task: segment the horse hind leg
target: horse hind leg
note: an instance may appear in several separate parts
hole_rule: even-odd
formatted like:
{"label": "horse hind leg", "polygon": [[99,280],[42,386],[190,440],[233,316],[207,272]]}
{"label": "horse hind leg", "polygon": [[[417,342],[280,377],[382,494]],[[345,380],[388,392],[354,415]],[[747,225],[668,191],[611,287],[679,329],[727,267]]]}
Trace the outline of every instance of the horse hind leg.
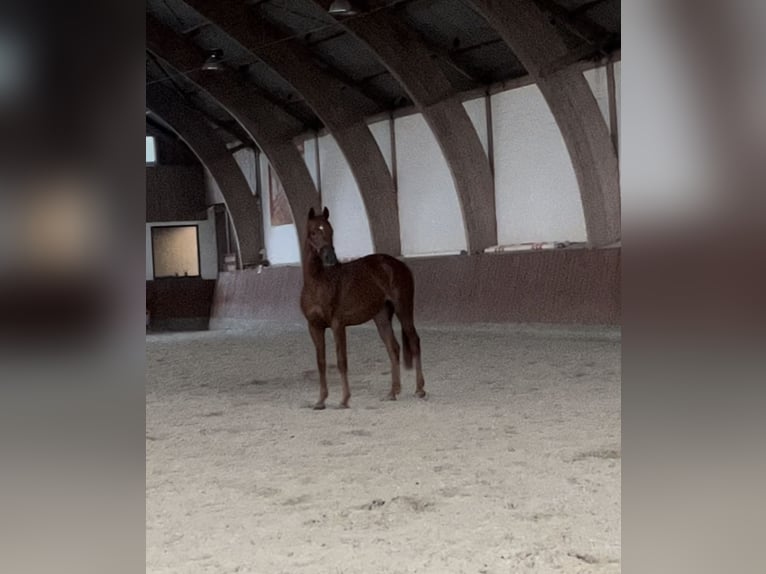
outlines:
{"label": "horse hind leg", "polygon": [[376,315],[374,319],[378,332],[386,347],[391,363],[392,386],[388,398],[395,401],[397,396],[401,390],[400,365],[400,346],[396,339],[393,329],[391,321],[393,314],[393,308],[388,302],[385,307]]}
{"label": "horse hind leg", "polygon": [[426,393],[424,389],[425,382],[422,370],[421,357],[420,338],[415,329],[414,325],[411,321],[403,325],[403,338],[406,337],[411,353],[413,359],[416,372],[416,395],[421,398],[425,397]]}
{"label": "horse hind leg", "polygon": [[414,325],[412,309],[411,305],[407,305],[402,308],[397,309],[397,315],[401,324],[402,330],[402,343],[404,347],[404,358],[405,368],[410,369],[414,365],[416,372],[416,396],[421,398],[425,397],[426,393],[424,389],[425,382],[422,370],[421,357],[420,339]]}

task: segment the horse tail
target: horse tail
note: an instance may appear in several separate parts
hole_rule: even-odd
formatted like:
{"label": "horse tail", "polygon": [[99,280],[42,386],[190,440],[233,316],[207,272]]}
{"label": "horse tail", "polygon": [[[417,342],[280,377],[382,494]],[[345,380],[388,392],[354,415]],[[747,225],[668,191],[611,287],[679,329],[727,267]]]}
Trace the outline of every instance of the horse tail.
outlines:
{"label": "horse tail", "polygon": [[402,339],[403,355],[404,369],[412,369],[413,364],[413,360],[412,343],[409,338],[405,329],[402,327]]}
{"label": "horse tail", "polygon": [[396,314],[401,325],[403,358],[403,361],[405,369],[412,369],[413,365],[413,357],[419,356],[420,351],[418,336],[414,328],[413,320],[414,300],[414,281],[411,270],[403,263],[397,261],[399,273],[397,278],[398,288],[398,296],[395,305]]}

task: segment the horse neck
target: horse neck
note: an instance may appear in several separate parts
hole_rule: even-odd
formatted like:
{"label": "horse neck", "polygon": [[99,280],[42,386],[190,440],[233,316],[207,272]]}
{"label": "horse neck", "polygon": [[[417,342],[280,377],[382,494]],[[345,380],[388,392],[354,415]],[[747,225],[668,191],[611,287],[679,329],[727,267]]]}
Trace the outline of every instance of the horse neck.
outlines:
{"label": "horse neck", "polygon": [[303,267],[304,282],[307,283],[318,280],[323,272],[323,266],[320,258],[306,242],[303,248],[302,268]]}

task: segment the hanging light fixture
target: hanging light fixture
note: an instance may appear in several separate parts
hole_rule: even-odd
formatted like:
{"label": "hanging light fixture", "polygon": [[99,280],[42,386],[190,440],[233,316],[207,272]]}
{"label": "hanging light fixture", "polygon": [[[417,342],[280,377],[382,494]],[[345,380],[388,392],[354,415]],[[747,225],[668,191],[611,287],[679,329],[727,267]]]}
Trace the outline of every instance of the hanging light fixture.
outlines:
{"label": "hanging light fixture", "polygon": [[212,50],[207,59],[201,68],[206,71],[219,71],[224,69],[222,62],[223,54],[223,50]]}
{"label": "hanging light fixture", "polygon": [[358,13],[356,9],[352,6],[349,0],[334,0],[330,6],[328,10],[329,14],[336,16],[349,16],[354,15]]}

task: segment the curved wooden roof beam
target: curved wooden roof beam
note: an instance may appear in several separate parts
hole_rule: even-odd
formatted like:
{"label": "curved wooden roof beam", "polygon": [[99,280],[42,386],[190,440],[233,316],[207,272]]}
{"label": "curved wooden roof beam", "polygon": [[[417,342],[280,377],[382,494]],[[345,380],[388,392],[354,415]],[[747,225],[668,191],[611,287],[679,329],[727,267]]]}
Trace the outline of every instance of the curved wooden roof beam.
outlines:
{"label": "curved wooden roof beam", "polygon": [[305,238],[307,215],[311,206],[319,210],[319,195],[304,160],[292,140],[303,131],[303,126],[285,111],[242,84],[232,70],[226,69],[214,72],[200,71],[200,63],[204,61],[205,54],[192,43],[148,15],[146,21],[147,49],[178,70],[194,70],[184,75],[212,97],[233,116],[264,152],[283,185],[298,232],[299,246]]}
{"label": "curved wooden roof beam", "polygon": [[[415,31],[386,9],[368,17],[339,20],[340,24],[356,37],[367,45],[407,92],[425,119],[440,146],[451,172],[462,211],[468,252],[479,252],[497,244],[497,221],[495,209],[494,181],[489,162],[478,134],[449,80]],[[326,1],[312,0],[325,9]]]}
{"label": "curved wooden roof beam", "polygon": [[260,252],[262,245],[260,229],[262,224],[260,208],[257,199],[252,193],[240,168],[222,141],[218,138],[200,113],[186,104],[176,91],[157,83],[146,87],[146,107],[167,123],[188,146],[208,170],[220,189],[231,218],[235,240],[238,245],[242,267],[256,266],[260,261]]}
{"label": "curved wooden roof beam", "polygon": [[567,55],[567,50],[555,27],[533,0],[517,0],[506,2],[495,0],[467,0],[504,39],[536,82],[558,125],[569,153],[579,186],[589,243],[596,246],[609,244],[621,238],[619,170],[617,154],[610,137],[609,130],[596,102],[595,98],[582,73],[571,68],[560,69],[546,74],[546,69],[551,69],[551,63],[559,61]]}
{"label": "curved wooden roof beam", "polygon": [[365,121],[366,117],[377,110],[377,105],[353,88],[323,70],[314,62],[311,52],[298,41],[285,38],[256,15],[246,3],[236,0],[184,0],[187,4],[230,36],[250,52],[277,72],[298,91],[331,133],[345,157],[358,186],[368,217],[374,250],[399,256],[401,249],[397,200],[392,177],[383,155]]}

